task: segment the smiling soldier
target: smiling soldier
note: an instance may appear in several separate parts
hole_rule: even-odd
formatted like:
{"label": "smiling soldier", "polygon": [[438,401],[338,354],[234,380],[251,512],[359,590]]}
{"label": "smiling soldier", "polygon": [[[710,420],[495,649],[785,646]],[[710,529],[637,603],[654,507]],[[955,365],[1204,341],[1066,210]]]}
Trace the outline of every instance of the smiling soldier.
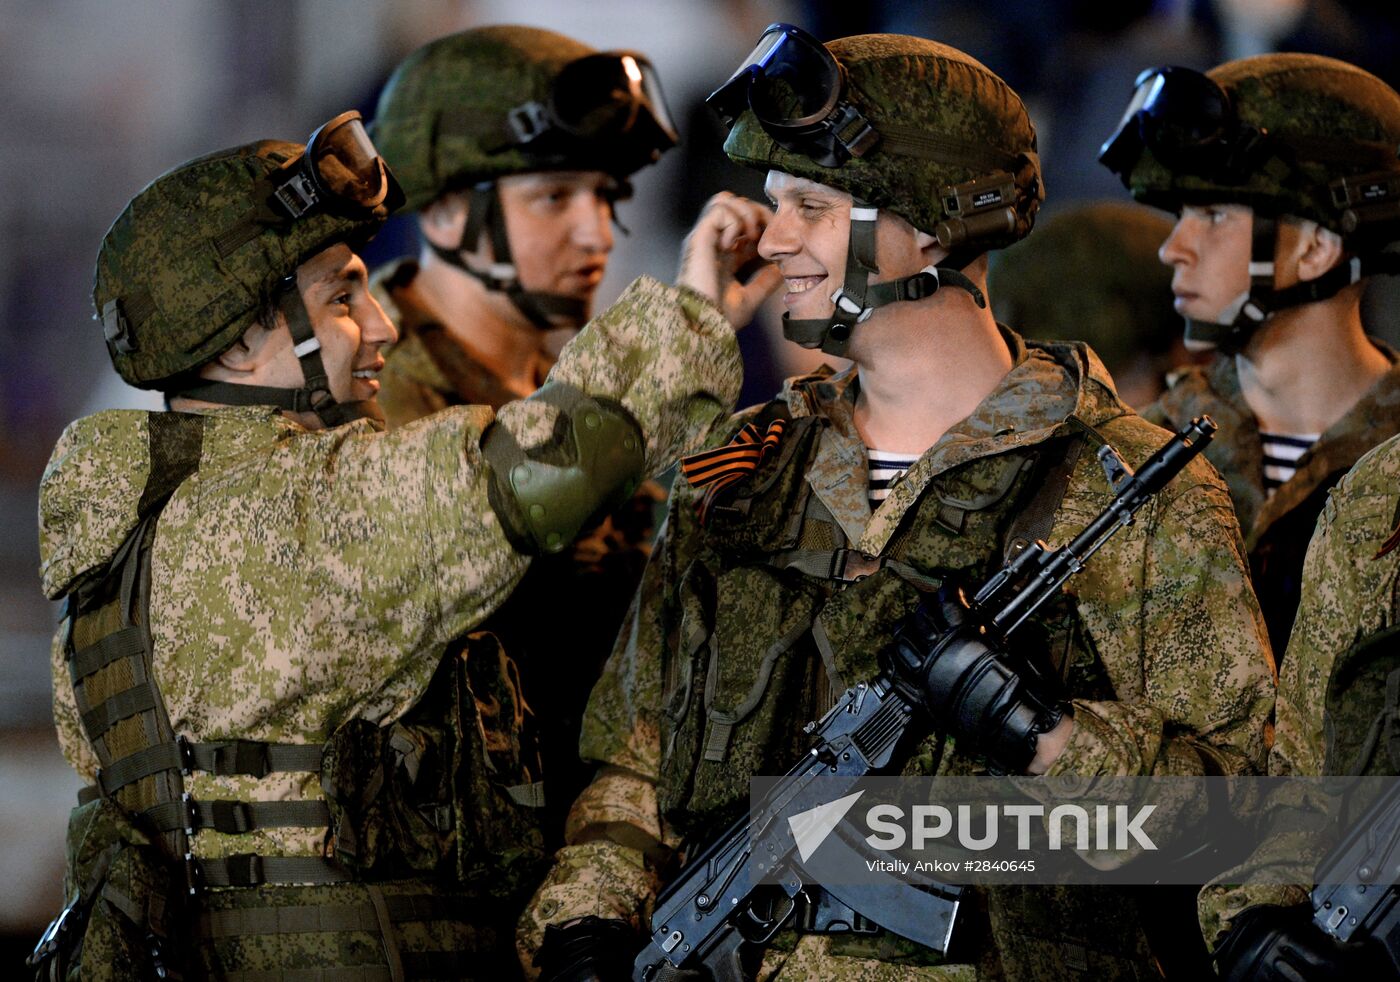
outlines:
{"label": "smiling soldier", "polygon": [[[1022,655],[946,643],[961,617],[955,584],[981,582],[1029,540],[1065,543],[1113,496],[1095,451],[1108,441],[1136,466],[1166,438],[1120,403],[1098,359],[1082,344],[1034,344],[996,323],[986,304],[987,253],[1029,234],[1043,195],[1034,129],[1017,95],[983,65],[950,47],[919,38],[872,34],[822,44],[791,25],[772,25],[739,72],[710,98],[731,128],[724,149],[736,161],[765,171],[774,211],[757,248],[787,279],[785,332],[792,341],[851,359],[853,368],[791,379],[777,398],[732,419],[727,442],[686,460],[665,531],[584,721],[583,751],[603,767],[569,814],[568,841],[522,922],[521,945],[549,979],[622,978],[653,926],[645,920],[674,850],[694,855],[747,808],[752,775],[783,773],[808,750],[803,724],[822,716],[845,687],[875,677],[879,653],[922,599],[938,590],[924,658],[939,661],[938,683],[919,682],[936,729],[905,762],[906,774],[1227,774],[1262,766],[1272,682],[1265,638],[1225,487],[1206,464],[1195,461],[1042,612]],[[1137,907],[1116,890],[1000,888],[977,894],[947,953],[882,931],[837,932],[862,920],[820,888],[811,888],[752,969],[763,979],[1152,978],[1156,971]],[[998,660],[995,672],[943,656],[954,648]],[[978,687],[993,676],[1008,683],[993,696]],[[733,208],[735,198],[719,196],[710,212]]]}

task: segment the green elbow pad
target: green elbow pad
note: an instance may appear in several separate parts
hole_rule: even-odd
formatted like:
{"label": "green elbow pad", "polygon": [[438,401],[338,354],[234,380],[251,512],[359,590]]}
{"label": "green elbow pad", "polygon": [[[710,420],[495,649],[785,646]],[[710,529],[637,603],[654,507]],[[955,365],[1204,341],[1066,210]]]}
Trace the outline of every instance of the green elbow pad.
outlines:
{"label": "green elbow pad", "polygon": [[558,553],[568,546],[594,519],[615,509],[635,491],[643,476],[644,444],[641,428],[631,414],[618,402],[596,399],[569,385],[549,382],[529,398],[553,404],[560,412],[554,440],[546,446],[524,453],[513,434],[498,424],[491,427],[482,440],[482,451],[494,474],[490,486],[491,504],[513,546],[523,554]]}

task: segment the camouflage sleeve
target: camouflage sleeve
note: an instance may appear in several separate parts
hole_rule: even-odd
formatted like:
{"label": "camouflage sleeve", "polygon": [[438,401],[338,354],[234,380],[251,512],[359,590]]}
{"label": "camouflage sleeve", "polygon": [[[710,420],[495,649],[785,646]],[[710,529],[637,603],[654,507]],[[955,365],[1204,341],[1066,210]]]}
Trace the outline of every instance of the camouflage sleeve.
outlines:
{"label": "camouflage sleeve", "polygon": [[[1336,661],[1361,638],[1391,625],[1396,606],[1397,578],[1400,574],[1400,550],[1381,551],[1396,526],[1400,488],[1400,442],[1391,442],[1363,457],[1330,494],[1307,552],[1300,606],[1281,671],[1277,706],[1276,740],[1269,759],[1270,774],[1324,774],[1325,697]],[[1369,724],[1369,720],[1358,723],[1362,733]]]}
{"label": "camouflage sleeve", "polygon": [[1074,586],[1090,636],[1109,673],[1117,700],[1074,700],[1074,730],[1066,749],[1050,768],[1050,774],[1135,775],[1257,772],[1263,768],[1268,741],[1268,721],[1273,699],[1273,667],[1263,620],[1248,578],[1243,545],[1227,493],[1209,465],[1199,459],[1138,517],[1140,532],[1131,536],[1120,533],[1088,566]]}
{"label": "camouflage sleeve", "polygon": [[[733,329],[713,304],[693,291],[665,286],[645,275],[636,280],[610,308],[599,315],[566,346],[548,381],[573,384],[591,395],[612,398],[622,403],[636,418],[646,437],[646,470],[651,476],[669,467],[680,454],[700,444],[714,426],[732,410],[742,377],[742,365]],[[505,425],[515,426],[513,406],[503,407],[500,416]]]}

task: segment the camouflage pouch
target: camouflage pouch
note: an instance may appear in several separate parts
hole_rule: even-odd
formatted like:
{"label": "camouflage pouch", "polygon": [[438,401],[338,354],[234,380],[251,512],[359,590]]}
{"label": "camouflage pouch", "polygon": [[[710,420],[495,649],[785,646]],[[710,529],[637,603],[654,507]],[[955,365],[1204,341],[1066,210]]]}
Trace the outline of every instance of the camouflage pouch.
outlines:
{"label": "camouflage pouch", "polygon": [[75,808],[70,816],[67,843],[67,870],[64,886],[68,902],[40,941],[29,963],[37,968],[37,978],[51,980],[123,980],[135,978],[182,978],[185,952],[178,942],[186,933],[173,922],[180,909],[170,902],[177,894],[175,872],[156,843],[133,825],[128,817],[112,800],[100,798]]}
{"label": "camouflage pouch", "polygon": [[429,874],[482,889],[492,896],[511,896],[532,886],[544,859],[529,747],[527,708],[520,696],[518,676],[493,634],[483,632],[469,636],[448,650],[423,696],[399,719],[383,727],[358,719],[339,729],[329,742],[323,767],[323,786],[330,804],[337,857],[362,879],[375,881]]}

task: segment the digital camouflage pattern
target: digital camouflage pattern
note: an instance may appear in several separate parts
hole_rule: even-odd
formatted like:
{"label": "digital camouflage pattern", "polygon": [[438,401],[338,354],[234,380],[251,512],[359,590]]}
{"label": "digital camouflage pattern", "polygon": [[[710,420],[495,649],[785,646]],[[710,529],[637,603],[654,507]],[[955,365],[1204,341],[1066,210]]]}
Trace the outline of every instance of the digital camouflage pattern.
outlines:
{"label": "digital camouflage pattern", "polygon": [[293,221],[259,200],[273,194],[272,174],[304,151],[303,145],[278,141],[262,141],[200,157],[161,176],[133,198],[107,231],[98,256],[93,301],[99,323],[104,319],[104,308],[115,301],[128,325],[127,350],[109,341],[108,348],[117,372],[132,386],[159,389],[174,376],[205,363],[231,346],[254,320],[279,283],[307,259],[338,241],[368,239],[381,225],[387,213],[352,220],[323,210]]}
{"label": "digital camouflage pattern", "polygon": [[1242,395],[1235,357],[1219,355],[1207,366],[1184,369],[1172,382],[1170,389],[1143,416],[1172,429],[1205,412],[1221,427],[1204,455],[1218,469],[1228,485],[1250,557],[1254,585],[1268,624],[1275,653],[1284,653],[1300,597],[1304,554],[1329,490],[1370,448],[1400,432],[1400,366],[1396,353],[1377,340],[1371,339],[1390,359],[1393,367],[1297,461],[1297,473],[1270,497],[1265,496],[1259,424]]}
{"label": "digital camouflage pattern", "polygon": [[899,35],[863,35],[830,41],[825,46],[847,71],[848,97],[878,132],[938,146],[940,159],[893,152],[886,143],[838,168],[825,168],[803,155],[779,147],[762,128],[751,110],[745,110],[729,133],[723,149],[736,162],[762,170],[775,169],[843,190],[880,208],[887,208],[930,234],[948,215],[939,192],[945,186],[959,184],[1001,169],[986,162],[988,150],[1015,157],[1017,228],[1000,239],[978,239],[987,249],[1008,244],[1028,234],[1044,195],[1034,126],[1019,98],[1005,82],[976,60],[951,47],[925,39]]}
{"label": "digital camouflage pattern", "polygon": [[[1159,212],[1129,203],[1104,201],[1066,209],[1039,224],[1035,235],[990,256],[987,293],[998,322],[1019,325],[1036,337],[1048,340],[1077,340],[1087,342],[1114,376],[1144,354],[1165,355],[1181,337],[1183,321],[1172,309],[1171,269],[1158,261],[1157,251],[1172,230],[1172,222]],[[1074,303],[1046,302],[1068,290],[1073,292]]]}
{"label": "digital camouflage pattern", "polygon": [[490,26],[450,35],[425,45],[402,62],[388,81],[379,101],[373,126],[374,139],[404,188],[408,209],[416,211],[447,191],[512,174],[557,168],[513,145],[506,113],[526,102],[545,100],[553,77],[568,63],[595,51],[591,47],[550,30],[520,26]]}
{"label": "digital camouflage pattern", "polygon": [[[1248,205],[1271,217],[1286,214],[1310,219],[1343,234],[1342,211],[1334,202],[1327,184],[1339,176],[1387,170],[1397,174],[1395,147],[1400,144],[1400,95],[1379,78],[1351,64],[1323,56],[1297,53],[1274,53],[1238,59],[1216,67],[1206,74],[1226,90],[1242,123],[1298,147],[1300,178],[1275,162],[1255,168],[1241,183],[1226,183],[1182,172],[1172,173],[1146,149],[1124,180],[1136,199],[1175,211],[1184,203],[1205,204],[1227,202]],[[1393,234],[1394,221],[1383,224]],[[1316,161],[1321,145],[1327,151]]]}
{"label": "digital camouflage pattern", "polygon": [[[445,647],[481,623],[504,602],[529,563],[509,546],[487,498],[490,475],[479,446],[487,426],[505,426],[528,452],[551,444],[557,409],[525,400],[501,408],[460,407],[386,434],[366,420],[323,431],[306,431],[270,407],[223,408],[206,413],[199,467],[163,509],[151,553],[150,623],[156,676],[176,733],[196,742],[238,738],[319,745],[336,736],[329,753],[343,758],[365,741],[339,739],[355,725],[381,734],[400,760],[421,760],[415,747],[433,746],[422,720],[441,717],[423,703]],[[557,364],[550,379],[623,404],[646,434],[646,469],[654,473],[700,440],[738,394],[740,361],[732,329],[715,308],[697,297],[643,278],[581,333]],[[107,411],[75,422],[62,434],[39,490],[41,570],[45,595],[57,600],[102,571],[134,527],[152,465],[151,412]],[[510,777],[519,749],[499,739],[523,711],[517,694],[501,686],[499,644],[479,633],[455,667],[480,722],[455,735],[460,746]],[[371,796],[353,803],[362,812],[377,806],[371,779],[325,790],[316,774],[277,771],[261,778],[194,772],[185,787],[196,800],[283,800]],[[268,828],[237,835],[198,831],[193,852],[207,858],[246,852],[286,856],[322,856],[330,847],[324,829]],[[64,755],[84,779],[92,782],[97,762],[78,719],[59,632],[54,645],[55,719]],[[479,810],[462,810],[459,834],[477,824],[481,841],[462,848],[454,879],[478,890],[511,854]],[[336,841],[337,855],[374,871],[376,851],[391,852],[386,844],[363,838],[352,851]],[[441,761],[401,769],[415,780],[430,781]],[[329,772],[355,774],[356,759],[342,759]],[[463,799],[481,802],[489,786]]]}
{"label": "digital camouflage pattern", "polygon": [[[914,585],[952,574],[975,580],[999,562],[1005,533],[1031,480],[1026,462],[1056,438],[1081,432],[1064,420],[1072,413],[1096,428],[1135,465],[1166,439],[1120,405],[1098,360],[1083,346],[1029,346],[1007,333],[1018,363],[980,407],[928,450],[872,515],[866,496],[866,454],[852,423],[855,373],[790,380],[780,400],[793,420],[777,453],[743,484],[746,505],[716,512],[710,529],[696,525],[693,490],[679,486],[628,623],[588,707],[582,750],[605,766],[571,812],[566,845],[521,923],[522,963],[537,949],[545,924],[589,914],[646,925],[668,847],[698,848],[747,806],[750,774],[781,772],[807,747],[799,727],[822,710],[840,687],[875,673],[875,655],[919,598]],[[1075,731],[1051,774],[1130,775],[1262,769],[1273,684],[1264,630],[1245,572],[1243,549],[1222,481],[1198,460],[1090,563],[1035,628],[1075,698]],[[765,964],[765,978],[1065,978],[1082,963],[1098,978],[1147,965],[1138,925],[1123,925],[1122,898],[1097,895],[1121,910],[1103,932],[1078,916],[1093,892],[1004,889],[987,893],[985,914],[972,902],[965,925],[982,965],[942,966],[929,950],[892,938],[801,938],[780,934]],[[1048,540],[1058,546],[1080,530],[1112,496],[1092,451],[1079,456]],[[860,553],[896,562],[846,586],[787,566],[800,552],[829,550],[844,538]],[[905,769],[915,775],[977,772],[979,762],[936,733],[923,743]],[[770,408],[733,419],[727,434]],[[716,740],[716,723],[733,723]]]}
{"label": "digital camouflage pattern", "polygon": [[[1400,665],[1395,654],[1394,629],[1400,618],[1400,552],[1392,546],[1400,517],[1400,437],[1393,437],[1370,451],[1329,491],[1303,566],[1302,599],[1280,674],[1276,707],[1275,740],[1268,759],[1270,775],[1400,775],[1400,746],[1384,716],[1395,711],[1387,681]],[[1213,943],[1229,929],[1234,915],[1254,904],[1291,904],[1305,902],[1310,884],[1232,886],[1228,873],[1203,891],[1197,904],[1203,933]],[[1290,864],[1297,851],[1285,844],[1270,843],[1249,860],[1250,871],[1273,864]],[[1374,737],[1370,753],[1361,749]]]}
{"label": "digital camouflage pattern", "polygon": [[1387,700],[1387,678],[1398,666],[1393,641],[1377,650],[1366,645],[1392,629],[1400,618],[1400,552],[1393,543],[1400,520],[1400,438],[1392,438],[1364,455],[1331,492],[1310,545],[1305,566],[1302,603],[1280,676],[1275,743],[1270,756],[1271,774],[1400,774],[1391,726],[1385,726],[1369,761],[1358,760],[1358,752]]}
{"label": "digital camouflage pattern", "polygon": [[[545,833],[550,849],[560,846],[564,815],[591,775],[592,768],[578,759],[578,735],[587,696],[601,671],[642,574],[665,496],[658,485],[647,481],[622,508],[592,525],[562,554],[537,558],[506,604],[482,626],[500,638],[519,670],[546,776]],[[418,264],[406,257],[375,273],[371,286],[386,313],[399,328],[399,340],[386,353],[378,401],[391,429],[453,405],[472,404],[498,407],[514,398],[504,381],[474,359],[444,328],[438,315],[412,287]]]}

